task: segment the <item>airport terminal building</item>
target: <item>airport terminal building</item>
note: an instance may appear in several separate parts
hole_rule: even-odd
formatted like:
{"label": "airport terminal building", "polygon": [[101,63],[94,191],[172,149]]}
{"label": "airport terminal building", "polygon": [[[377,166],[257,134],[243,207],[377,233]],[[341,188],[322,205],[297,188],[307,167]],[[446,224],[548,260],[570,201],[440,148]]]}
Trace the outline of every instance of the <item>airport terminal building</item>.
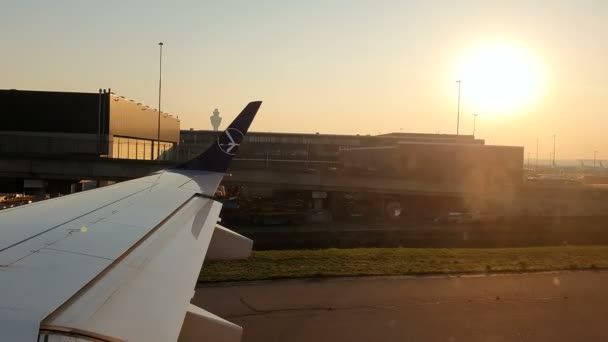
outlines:
{"label": "airport terminal building", "polygon": [[[3,120],[0,130],[0,153],[31,154],[54,154],[93,155],[113,158],[151,160],[158,159],[173,159],[174,148],[179,140],[179,119],[166,113],[161,113],[160,122],[160,137],[158,130],[158,114],[157,110],[105,90],[95,93],[12,90],[0,90],[0,114]],[[160,140],[159,147],[156,140]]]}
{"label": "airport terminal building", "polygon": [[[159,111],[105,90],[94,93],[60,92],[54,91],[0,90],[0,114],[2,121],[0,128],[0,155],[4,158],[0,164],[0,186],[4,192],[22,192],[35,195],[39,199],[86,189],[98,186],[103,182],[126,179],[117,172],[117,177],[98,177],[92,172],[114,163],[114,170],[130,170],[132,165],[117,165],[121,159],[135,162],[175,160],[180,124],[179,119],[166,113],[160,114],[160,138],[158,129]],[[82,175],[88,169],[93,175]]]}
{"label": "airport terminal building", "polygon": [[[493,203],[494,209],[503,206],[504,194],[511,193],[523,185],[523,147],[486,145],[484,140],[468,135],[397,133],[378,135],[349,135],[249,132],[241,146],[230,170],[232,176],[224,179],[224,185],[237,187],[233,195],[238,196],[240,209],[234,212],[243,223],[260,223],[274,224],[315,220],[323,222],[342,219],[359,221],[368,219],[376,222],[411,217],[433,217],[453,211],[470,212],[477,203]],[[181,130],[179,153],[184,159],[193,156],[215,142],[217,132],[204,130]]]}
{"label": "airport terminal building", "polygon": [[[460,183],[483,179],[485,183],[517,185],[523,182],[523,147],[487,145],[484,140],[466,135],[407,133],[393,133],[378,135],[345,135],[323,134],[281,133],[250,132],[245,138],[234,165],[265,168],[300,169],[340,169],[347,172],[372,176],[408,179],[431,183]],[[215,141],[217,132],[206,130],[182,130],[180,137],[179,155],[186,159],[195,155]]]}

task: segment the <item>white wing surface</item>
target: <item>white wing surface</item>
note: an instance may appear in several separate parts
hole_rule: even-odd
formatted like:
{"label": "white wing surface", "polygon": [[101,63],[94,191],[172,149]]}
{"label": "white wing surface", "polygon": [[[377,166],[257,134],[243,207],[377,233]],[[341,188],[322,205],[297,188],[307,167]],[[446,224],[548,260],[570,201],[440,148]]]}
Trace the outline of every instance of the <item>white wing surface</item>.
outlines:
{"label": "white wing surface", "polygon": [[[0,341],[177,341],[185,318],[196,321],[210,333],[199,331],[194,334],[210,341],[240,339],[240,328],[190,305],[199,272],[216,227],[220,231],[214,239],[222,239],[223,245],[230,247],[225,228],[216,225],[222,204],[212,199],[221,179],[262,102],[251,102],[210,148],[195,159],[173,168],[127,182],[6,210],[0,211]],[[239,246],[252,247],[237,236]]]}

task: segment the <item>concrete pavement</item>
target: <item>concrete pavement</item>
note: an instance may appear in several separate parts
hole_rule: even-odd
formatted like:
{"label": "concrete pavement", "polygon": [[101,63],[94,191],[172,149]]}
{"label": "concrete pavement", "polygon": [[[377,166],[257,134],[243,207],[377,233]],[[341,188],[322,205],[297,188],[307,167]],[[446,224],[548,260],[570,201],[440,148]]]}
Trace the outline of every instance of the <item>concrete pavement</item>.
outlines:
{"label": "concrete pavement", "polygon": [[243,342],[266,341],[384,341],[593,341],[608,340],[608,273],[599,271],[450,277],[401,277],[292,280],[206,285],[198,288],[193,303],[244,327]]}

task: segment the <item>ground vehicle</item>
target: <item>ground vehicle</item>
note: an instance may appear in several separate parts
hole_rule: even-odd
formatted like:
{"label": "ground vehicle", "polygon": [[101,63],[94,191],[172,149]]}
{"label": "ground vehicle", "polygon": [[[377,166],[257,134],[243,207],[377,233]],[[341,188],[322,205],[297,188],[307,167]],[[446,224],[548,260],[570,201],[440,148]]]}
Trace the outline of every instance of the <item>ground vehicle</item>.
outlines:
{"label": "ground vehicle", "polygon": [[10,208],[13,207],[31,203],[34,201],[34,197],[32,196],[25,195],[21,194],[7,194],[9,195],[4,195],[4,197],[0,199],[0,209]]}

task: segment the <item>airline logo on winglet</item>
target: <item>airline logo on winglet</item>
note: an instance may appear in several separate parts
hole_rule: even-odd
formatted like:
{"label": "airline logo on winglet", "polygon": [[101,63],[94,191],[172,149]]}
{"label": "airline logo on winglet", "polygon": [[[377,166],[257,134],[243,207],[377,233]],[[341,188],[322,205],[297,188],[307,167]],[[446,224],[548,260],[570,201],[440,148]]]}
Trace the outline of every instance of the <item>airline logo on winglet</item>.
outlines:
{"label": "airline logo on winglet", "polygon": [[226,154],[233,156],[235,155],[245,135],[238,129],[229,127],[218,137],[217,143],[220,150]]}
{"label": "airline logo on winglet", "polygon": [[249,103],[233,121],[224,132],[219,135],[217,139],[217,143],[213,144],[206,150],[197,156],[190,160],[174,167],[174,169],[193,170],[221,173],[225,173],[228,169],[231,161],[236,154],[257,112],[261,105],[262,101],[255,101]]}

